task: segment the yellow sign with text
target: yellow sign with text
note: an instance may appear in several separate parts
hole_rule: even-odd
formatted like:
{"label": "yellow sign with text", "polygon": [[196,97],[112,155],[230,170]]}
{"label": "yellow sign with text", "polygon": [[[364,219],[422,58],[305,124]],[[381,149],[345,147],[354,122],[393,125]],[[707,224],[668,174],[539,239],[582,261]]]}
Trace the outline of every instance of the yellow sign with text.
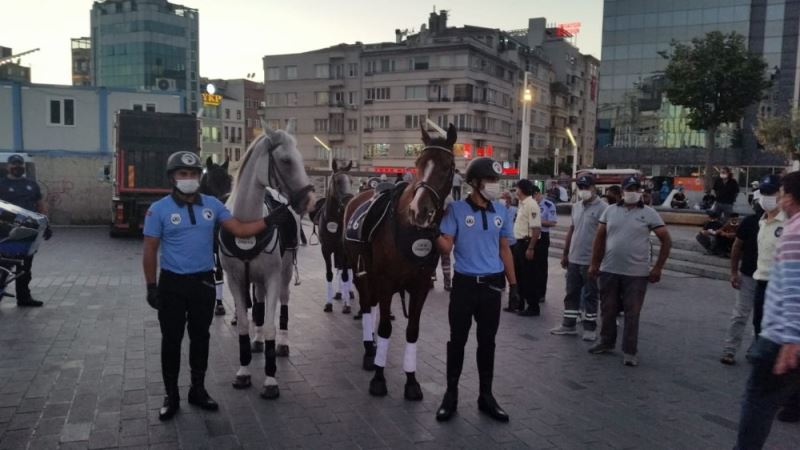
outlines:
{"label": "yellow sign with text", "polygon": [[221,95],[211,94],[204,92],[202,95],[204,105],[213,106],[219,106],[221,103],[222,97]]}

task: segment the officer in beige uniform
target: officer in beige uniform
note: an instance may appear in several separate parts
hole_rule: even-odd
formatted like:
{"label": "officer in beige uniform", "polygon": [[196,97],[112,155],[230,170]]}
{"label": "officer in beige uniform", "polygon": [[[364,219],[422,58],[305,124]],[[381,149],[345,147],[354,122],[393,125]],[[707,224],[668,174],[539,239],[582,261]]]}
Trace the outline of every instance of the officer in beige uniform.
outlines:
{"label": "officer in beige uniform", "polygon": [[775,249],[784,228],[785,216],[778,203],[778,198],[780,187],[780,178],[776,175],[768,175],[763,178],[758,186],[760,195],[759,202],[765,212],[759,223],[759,229],[757,237],[758,253],[756,270],[753,274],[753,278],[756,282],[756,291],[754,299],[753,320],[754,332],[756,339],[760,333],[764,307],[764,301],[771,268],[775,253]]}
{"label": "officer in beige uniform", "polygon": [[[535,278],[533,272],[535,268],[534,261],[534,249],[541,233],[541,213],[539,205],[533,197],[535,189],[534,185],[530,180],[524,179],[516,183],[516,192],[519,202],[517,214],[513,228],[513,234],[516,241],[512,248],[515,269],[519,290],[520,303],[516,304],[509,299],[509,304],[505,311],[514,312],[518,310],[526,315],[539,316],[539,303],[536,297],[533,282]],[[524,309],[527,301],[528,307]]]}

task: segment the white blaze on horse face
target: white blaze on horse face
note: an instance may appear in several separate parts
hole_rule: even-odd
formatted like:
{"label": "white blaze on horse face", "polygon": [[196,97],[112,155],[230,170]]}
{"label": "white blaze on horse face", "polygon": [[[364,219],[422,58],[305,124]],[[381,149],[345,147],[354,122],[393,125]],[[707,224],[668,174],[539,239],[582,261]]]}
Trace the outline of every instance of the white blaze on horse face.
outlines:
{"label": "white blaze on horse face", "polygon": [[[409,208],[411,215],[411,221],[415,222],[421,211],[420,206],[421,198],[425,189],[417,189]],[[435,167],[434,161],[432,159],[427,162],[425,167],[422,179],[422,182],[427,183]],[[426,217],[424,223],[420,225],[424,227],[429,226],[431,218]]]}

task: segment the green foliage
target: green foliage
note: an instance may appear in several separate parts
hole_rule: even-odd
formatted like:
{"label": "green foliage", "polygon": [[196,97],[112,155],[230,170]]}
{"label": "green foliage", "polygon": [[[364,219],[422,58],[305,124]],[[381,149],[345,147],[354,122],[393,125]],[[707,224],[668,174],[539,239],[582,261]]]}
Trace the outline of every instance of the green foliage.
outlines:
{"label": "green foliage", "polygon": [[756,131],[756,135],[759,142],[767,151],[779,154],[783,156],[788,160],[796,160],[800,159],[800,119],[796,110],[787,114],[776,116],[760,118]]}
{"label": "green foliage", "polygon": [[749,52],[745,45],[745,38],[737,33],[724,34],[718,31],[708,33],[704,38],[694,38],[689,45],[673,41],[671,54],[661,54],[670,60],[665,72],[668,81],[666,94],[670,102],[688,108],[688,126],[695,130],[714,130],[721,124],[738,122],[743,116],[746,108],[762,99],[764,90],[771,86],[765,75],[766,64],[761,56]]}

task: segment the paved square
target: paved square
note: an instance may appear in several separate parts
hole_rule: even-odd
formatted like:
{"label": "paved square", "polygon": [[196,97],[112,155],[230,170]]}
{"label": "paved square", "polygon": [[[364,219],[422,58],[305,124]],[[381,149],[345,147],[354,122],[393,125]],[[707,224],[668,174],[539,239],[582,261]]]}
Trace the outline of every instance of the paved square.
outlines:
{"label": "paved square", "polygon": [[[719,449],[732,447],[748,364],[725,367],[717,361],[735,293],[726,282],[667,275],[662,283],[651,286],[642,315],[640,347],[641,367],[623,368],[620,353],[595,357],[586,353],[589,344],[572,337],[551,336],[548,330],[559,322],[563,292],[563,272],[551,258],[549,293],[541,318],[524,318],[503,313],[497,343],[495,394],[512,418],[509,424],[497,424],[478,413],[474,335],[470,341],[460,391],[459,414],[450,423],[438,424],[433,417],[444,389],[447,296],[438,281],[425,306],[418,356],[418,377],[426,397],[415,404],[403,400],[402,356],[405,322],[396,301],[394,330],[386,373],[390,392],[387,398],[373,398],[366,392],[371,374],[361,370],[361,326],[336,305],[333,313],[323,313],[324,273],[318,246],[303,247],[299,254],[302,285],[293,288],[290,309],[291,357],[279,359],[277,378],[281,386],[280,400],[260,400],[257,387],[263,379],[263,356],[254,355],[254,389],[236,392],[230,385],[238,365],[237,336],[230,324],[232,298],[226,297],[229,315],[214,319],[207,389],[222,407],[218,413],[205,413],[185,402],[189,381],[186,345],[181,376],[182,409],[173,422],[162,423],[156,418],[163,394],[160,372],[160,333],[155,313],[146,305],[139,239],[110,240],[105,229],[61,229],[42,247],[34,263],[33,295],[46,303],[41,309],[17,309],[12,298],[0,301],[0,449],[165,448],[217,449],[238,448],[565,448]],[[798,448],[800,425],[775,422],[768,448]]]}

